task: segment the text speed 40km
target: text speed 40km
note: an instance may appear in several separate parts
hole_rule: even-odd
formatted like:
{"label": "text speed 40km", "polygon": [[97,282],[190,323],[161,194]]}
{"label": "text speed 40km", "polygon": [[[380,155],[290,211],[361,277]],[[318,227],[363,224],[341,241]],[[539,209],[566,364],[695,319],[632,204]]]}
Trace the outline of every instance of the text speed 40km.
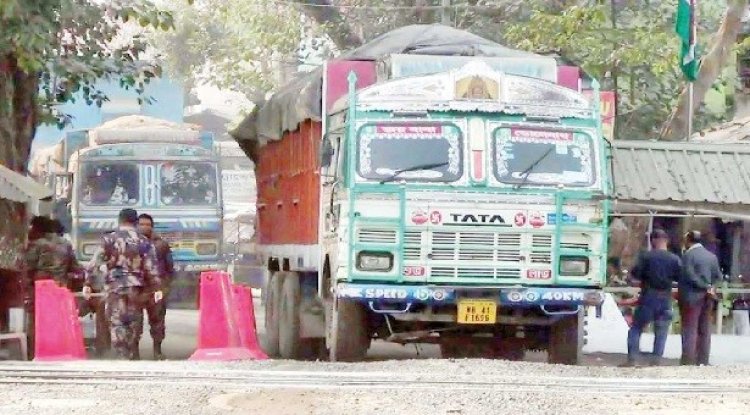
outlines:
{"label": "text speed 40km", "polygon": [[470,299],[459,300],[458,307],[457,322],[461,324],[496,324],[497,303],[492,300]]}

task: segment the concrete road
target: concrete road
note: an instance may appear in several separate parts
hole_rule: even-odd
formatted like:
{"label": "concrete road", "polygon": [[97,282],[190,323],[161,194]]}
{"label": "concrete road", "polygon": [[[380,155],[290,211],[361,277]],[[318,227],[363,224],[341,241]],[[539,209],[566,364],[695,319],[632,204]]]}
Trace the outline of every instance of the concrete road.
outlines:
{"label": "concrete road", "polygon": [[[194,351],[197,346],[198,320],[198,310],[167,310],[167,334],[163,346],[165,355],[171,360],[179,360],[188,358]],[[432,345],[409,345],[405,346],[377,341],[379,342],[374,342],[368,357],[375,360],[392,359],[435,358],[440,357],[439,347]],[[254,299],[256,318],[256,325],[259,331],[259,339],[264,345],[264,313],[259,299]],[[146,325],[140,346],[142,359],[150,359],[152,355],[152,341]]]}
{"label": "concrete road", "polygon": [[[186,359],[193,353],[197,346],[198,310],[168,310],[167,317],[167,334],[164,344],[164,352],[169,360],[181,360]],[[368,353],[368,360],[432,359],[441,357],[439,346],[430,344],[406,345],[374,341]],[[615,366],[623,362],[625,358],[623,354],[613,353],[588,353],[585,358],[585,366]],[[263,308],[260,304],[260,298],[254,299],[256,322],[260,343],[264,344],[265,339],[264,326],[264,313]],[[141,343],[141,359],[152,359],[152,342],[146,326]],[[532,362],[546,362],[546,353],[540,352],[527,352],[525,360]],[[668,365],[673,365],[678,362],[674,359],[664,362]]]}

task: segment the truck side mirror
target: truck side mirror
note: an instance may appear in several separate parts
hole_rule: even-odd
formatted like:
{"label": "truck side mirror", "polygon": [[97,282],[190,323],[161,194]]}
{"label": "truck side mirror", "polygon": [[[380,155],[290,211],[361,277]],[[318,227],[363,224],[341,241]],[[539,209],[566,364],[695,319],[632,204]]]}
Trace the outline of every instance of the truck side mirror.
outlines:
{"label": "truck side mirror", "polygon": [[320,160],[320,167],[330,167],[332,159],[334,154],[334,150],[329,139],[324,137],[322,144],[320,148],[320,152],[319,156]]}

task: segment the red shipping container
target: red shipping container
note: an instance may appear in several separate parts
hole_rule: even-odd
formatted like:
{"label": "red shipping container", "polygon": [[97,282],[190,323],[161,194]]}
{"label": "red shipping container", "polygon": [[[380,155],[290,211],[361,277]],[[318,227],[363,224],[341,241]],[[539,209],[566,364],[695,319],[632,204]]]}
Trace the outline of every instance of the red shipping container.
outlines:
{"label": "red shipping container", "polygon": [[271,142],[262,148],[258,162],[258,242],[264,245],[299,244],[308,245],[317,243],[318,233],[319,193],[318,152],[321,128],[320,123],[307,120],[302,123],[297,131],[285,134],[282,140]]}

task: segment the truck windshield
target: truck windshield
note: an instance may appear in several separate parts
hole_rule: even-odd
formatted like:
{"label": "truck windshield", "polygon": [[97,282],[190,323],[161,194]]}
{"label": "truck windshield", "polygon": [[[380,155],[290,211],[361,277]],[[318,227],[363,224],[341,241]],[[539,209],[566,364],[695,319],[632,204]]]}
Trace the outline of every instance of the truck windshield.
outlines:
{"label": "truck windshield", "polygon": [[[357,167],[359,175],[366,179],[388,181],[396,175],[401,179],[412,181],[451,182],[458,180],[462,174],[462,137],[460,129],[456,126],[445,124],[384,124],[368,124],[360,129],[358,159]],[[427,166],[416,170],[415,166]]]}
{"label": "truck windshield", "polygon": [[494,135],[494,156],[495,162],[494,171],[496,179],[504,183],[520,185],[528,184],[551,185],[561,184],[582,187],[591,185],[595,182],[593,142],[589,135],[577,132],[530,129],[510,127],[496,129]]}
{"label": "truck windshield", "polygon": [[137,163],[121,162],[91,162],[83,164],[82,174],[83,178],[81,188],[83,204],[91,205],[134,205],[138,203],[139,191],[139,169]]}
{"label": "truck windshield", "polygon": [[161,181],[161,199],[162,203],[169,206],[180,205],[209,205],[217,203],[217,187],[216,168],[214,164],[202,162],[167,162],[161,165],[160,173]]}

